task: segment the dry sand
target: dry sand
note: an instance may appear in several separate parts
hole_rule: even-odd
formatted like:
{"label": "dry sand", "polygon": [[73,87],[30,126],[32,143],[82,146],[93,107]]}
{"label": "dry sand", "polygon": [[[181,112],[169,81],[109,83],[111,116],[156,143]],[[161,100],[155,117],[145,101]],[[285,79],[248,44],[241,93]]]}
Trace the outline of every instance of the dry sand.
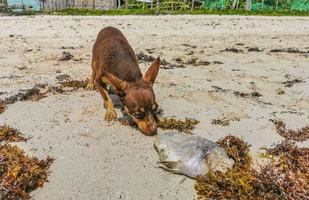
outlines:
{"label": "dry sand", "polygon": [[[57,75],[68,74],[75,79],[84,79],[90,75],[91,48],[100,29],[107,26],[114,26],[121,29],[137,53],[142,51],[146,54],[163,58],[172,63],[177,63],[173,59],[180,58],[185,62],[192,58],[196,58],[200,61],[209,61],[210,65],[200,65],[184,64],[186,68],[161,69],[155,85],[157,100],[165,115],[179,118],[194,117],[201,121],[194,133],[214,141],[228,134],[239,136],[249,143],[253,152],[258,153],[260,147],[272,145],[282,139],[275,131],[274,125],[268,119],[280,119],[286,122],[289,128],[299,128],[309,123],[309,53],[282,53],[269,52],[273,49],[297,48],[301,51],[309,52],[309,17],[259,17],[221,16],[134,16],[112,17],[30,16],[32,17],[0,17],[0,99],[15,94],[18,90],[31,88],[35,83],[46,83],[55,84]],[[142,135],[139,131],[116,122],[108,123],[104,121],[104,110],[100,95],[94,91],[79,91],[71,93],[49,96],[37,102],[18,102],[12,105],[0,116],[0,124],[6,123],[32,138],[28,143],[20,144],[29,154],[43,158],[49,155],[57,158],[51,168],[50,181],[44,187],[33,192],[35,199],[50,200],[75,199],[194,199],[194,180],[178,175],[171,175],[156,166],[158,158],[152,144],[153,138]],[[57,61],[63,51],[68,51],[74,55],[75,60]],[[228,126],[215,125],[210,122],[217,118],[224,118],[231,121]],[[261,93],[260,97],[241,97],[234,94],[236,91],[249,93],[256,92]],[[303,81],[287,88],[282,82],[298,78]],[[227,48],[234,48],[244,51],[237,53],[223,50]],[[144,72],[149,63],[140,63],[140,66]],[[247,50],[254,47],[264,51],[259,52]],[[151,55],[145,49],[153,49]],[[299,145],[309,146],[307,142]],[[216,60],[223,64],[214,64]],[[159,130],[160,135],[165,131]],[[284,90],[284,94],[277,93]]]}

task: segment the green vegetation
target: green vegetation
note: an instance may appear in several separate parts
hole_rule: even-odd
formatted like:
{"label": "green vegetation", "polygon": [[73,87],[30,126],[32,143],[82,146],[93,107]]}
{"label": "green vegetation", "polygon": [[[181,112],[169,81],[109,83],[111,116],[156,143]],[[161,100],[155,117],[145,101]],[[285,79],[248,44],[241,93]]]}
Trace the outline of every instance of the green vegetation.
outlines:
{"label": "green vegetation", "polygon": [[209,10],[205,9],[195,10],[177,10],[173,11],[169,10],[144,9],[131,9],[109,10],[99,10],[83,9],[79,9],[71,8],[69,9],[65,9],[50,13],[50,14],[63,15],[72,15],[89,16],[112,15],[163,15],[167,14],[174,15],[181,15],[185,14],[196,15],[251,15],[274,16],[309,16],[309,11],[296,11],[286,10],[282,11],[270,10],[252,11],[242,10]]}

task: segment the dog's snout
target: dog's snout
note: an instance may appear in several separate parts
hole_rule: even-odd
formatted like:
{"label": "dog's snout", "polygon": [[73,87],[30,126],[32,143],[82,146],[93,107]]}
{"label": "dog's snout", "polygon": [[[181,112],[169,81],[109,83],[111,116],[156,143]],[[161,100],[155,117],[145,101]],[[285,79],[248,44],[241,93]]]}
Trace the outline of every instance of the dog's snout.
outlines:
{"label": "dog's snout", "polygon": [[138,126],[141,132],[145,134],[145,135],[152,136],[156,134],[157,134],[157,124],[152,114],[153,113],[148,112],[145,116],[145,117],[141,119],[135,118],[137,117],[132,116],[134,121]]}
{"label": "dog's snout", "polygon": [[157,125],[154,123],[150,123],[152,124],[148,124],[147,129],[148,129],[148,133],[149,135],[153,135],[157,134]]}
{"label": "dog's snout", "polygon": [[157,126],[156,122],[151,120],[152,121],[145,121],[139,120],[138,122],[136,119],[135,123],[136,122],[142,132],[147,135],[152,136],[156,134],[157,134]]}

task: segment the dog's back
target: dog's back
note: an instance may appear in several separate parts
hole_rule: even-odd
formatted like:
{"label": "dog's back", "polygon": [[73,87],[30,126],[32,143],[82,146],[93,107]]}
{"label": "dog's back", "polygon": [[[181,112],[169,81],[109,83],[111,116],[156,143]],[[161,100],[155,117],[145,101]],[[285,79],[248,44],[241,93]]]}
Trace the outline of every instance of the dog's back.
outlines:
{"label": "dog's back", "polygon": [[142,74],[138,66],[137,58],[133,50],[124,36],[118,29],[111,27],[106,27],[99,32],[98,36],[93,48],[93,58],[96,62],[96,66],[105,70],[113,74],[119,78],[128,82],[133,82],[137,80],[142,78]]}

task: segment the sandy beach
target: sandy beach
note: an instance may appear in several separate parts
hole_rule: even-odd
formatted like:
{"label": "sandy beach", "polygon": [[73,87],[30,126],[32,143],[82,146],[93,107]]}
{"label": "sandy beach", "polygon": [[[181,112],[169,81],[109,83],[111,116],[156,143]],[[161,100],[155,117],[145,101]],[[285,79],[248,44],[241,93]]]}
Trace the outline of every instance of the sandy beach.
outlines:
{"label": "sandy beach", "polygon": [[[189,117],[201,120],[193,133],[214,141],[230,134],[240,137],[250,144],[253,156],[257,155],[262,147],[268,147],[281,141],[282,137],[276,133],[274,124],[269,119],[278,119],[284,121],[288,128],[301,128],[309,123],[309,17],[205,16],[178,15],[180,16],[120,16],[81,17],[75,16],[42,16],[0,17],[0,99],[4,99],[23,90],[31,88],[36,84],[55,84],[62,75],[69,75],[72,79],[83,80],[90,76],[91,71],[90,64],[93,44],[99,31],[106,26],[113,26],[118,28],[124,33],[135,52],[155,57],[159,56],[174,65],[161,66],[154,88],[159,105],[164,111],[164,115],[182,119]],[[0,115],[0,124],[6,124],[19,130],[27,136],[33,137],[26,143],[18,143],[28,154],[42,158],[50,155],[56,159],[50,170],[49,182],[32,194],[35,200],[117,199],[186,200],[195,198],[194,180],[180,175],[172,175],[157,166],[158,156],[153,147],[153,137],[146,136],[137,130],[116,121],[109,123],[103,120],[105,112],[101,96],[95,91],[86,91],[81,89],[75,92],[47,96],[39,101],[19,101],[8,106],[7,110]],[[63,51],[69,52],[74,57],[67,61],[59,61]],[[140,67],[144,73],[150,63],[141,61]],[[224,125],[212,123],[217,118],[228,123]],[[309,142],[302,142],[300,146],[309,146]],[[159,128],[159,134],[165,133]],[[117,109],[118,117],[122,114]]]}

